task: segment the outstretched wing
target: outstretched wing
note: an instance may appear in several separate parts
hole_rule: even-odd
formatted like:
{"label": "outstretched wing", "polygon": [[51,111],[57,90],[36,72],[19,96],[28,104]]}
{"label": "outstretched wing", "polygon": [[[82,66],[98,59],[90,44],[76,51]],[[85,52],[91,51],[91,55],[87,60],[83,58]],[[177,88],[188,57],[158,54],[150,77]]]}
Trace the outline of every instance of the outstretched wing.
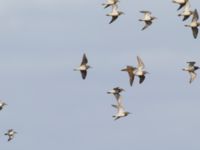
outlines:
{"label": "outstretched wing", "polygon": [[192,82],[196,77],[196,73],[194,72],[189,72],[190,76],[190,80],[189,83],[193,83]]}
{"label": "outstretched wing", "polygon": [[199,17],[197,9],[195,9],[193,13],[192,23],[193,22],[198,21]]}
{"label": "outstretched wing", "polygon": [[152,24],[152,21],[145,21],[145,26],[140,30],[144,30]]}
{"label": "outstretched wing", "polygon": [[82,60],[81,65],[84,65],[88,63],[88,58],[87,60],[86,54],[84,54]]}
{"label": "outstretched wing", "polygon": [[81,71],[82,79],[85,79],[87,75],[87,71],[85,70],[81,70],[80,73]]}
{"label": "outstretched wing", "polygon": [[146,67],[145,66],[142,60],[139,56],[137,56],[138,68],[138,69],[142,69]]}
{"label": "outstretched wing", "polygon": [[192,28],[193,36],[196,40],[198,33],[198,28],[196,27],[194,28]]}
{"label": "outstretched wing", "polygon": [[112,18],[110,22],[108,23],[110,24],[115,21],[118,17],[119,16],[112,16]]}
{"label": "outstretched wing", "polygon": [[187,62],[189,66],[189,67],[193,67],[194,66],[196,62],[194,61],[189,61],[191,62]]}
{"label": "outstretched wing", "polygon": [[144,79],[145,81],[145,76],[143,75],[144,76],[139,76],[139,82],[140,84],[143,83]]}

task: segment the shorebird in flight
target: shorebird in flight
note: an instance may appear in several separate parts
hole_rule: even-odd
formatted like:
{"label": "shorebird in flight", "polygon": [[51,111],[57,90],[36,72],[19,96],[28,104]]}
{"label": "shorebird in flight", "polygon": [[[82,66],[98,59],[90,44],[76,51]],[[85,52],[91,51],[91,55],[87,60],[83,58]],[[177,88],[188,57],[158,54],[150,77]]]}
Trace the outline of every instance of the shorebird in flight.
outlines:
{"label": "shorebird in flight", "polygon": [[198,27],[200,26],[200,22],[198,22],[199,16],[196,8],[194,11],[192,20],[190,24],[189,25],[185,25],[186,27],[190,27],[191,28],[193,33],[193,37],[196,39],[198,35]]}
{"label": "shorebird in flight", "polygon": [[137,68],[134,72],[135,75],[139,77],[139,82],[140,84],[143,83],[144,79],[145,81],[145,76],[148,72],[142,69],[146,68],[145,67],[145,66],[142,60],[139,56],[137,56],[137,60],[138,64]]}
{"label": "shorebird in flight", "polygon": [[118,7],[116,3],[115,5],[112,5],[112,12],[107,14],[107,16],[111,16],[112,18],[110,22],[108,23],[110,24],[116,20],[120,15],[125,14],[121,11],[118,11]]}
{"label": "shorebird in flight", "polygon": [[128,72],[129,78],[130,86],[132,86],[134,80],[135,74],[134,76],[134,71],[138,68],[130,66],[126,66],[126,68],[125,68],[120,71],[124,71]]}
{"label": "shorebird in flight", "polygon": [[117,101],[119,101],[117,100],[121,97],[120,93],[123,91],[125,91],[125,90],[119,87],[116,87],[111,90],[106,93],[109,94],[113,94],[115,97]]}
{"label": "shorebird in flight", "polygon": [[3,134],[7,136],[8,136],[8,141],[12,140],[14,137],[14,136],[17,132],[12,129],[10,129],[6,132],[8,133]]}
{"label": "shorebird in flight", "polygon": [[178,4],[179,4],[179,6],[177,10],[179,10],[184,7],[189,0],[174,0],[171,2]]}
{"label": "shorebird in flight", "polygon": [[141,11],[139,12],[144,14],[144,15],[143,19],[139,19],[139,21],[143,21],[145,23],[144,27],[140,30],[144,30],[151,25],[154,19],[158,19],[156,17],[152,16],[151,17],[151,12],[149,11]]}
{"label": "shorebird in flight", "polygon": [[117,105],[115,105],[113,104],[112,106],[117,109],[117,113],[114,115],[113,116],[114,120],[116,120],[120,118],[124,117],[130,114],[130,112],[126,112],[122,103],[122,98],[120,97],[117,102]]}
{"label": "shorebird in flight", "polygon": [[5,105],[7,105],[5,102],[1,101],[0,102],[0,112],[2,110]]}
{"label": "shorebird in flight", "polygon": [[187,20],[189,17],[193,15],[194,11],[191,10],[189,0],[184,7],[184,9],[182,13],[178,14],[179,17],[183,17],[183,21]]}
{"label": "shorebird in flight", "polygon": [[87,66],[88,60],[86,56],[86,54],[84,54],[82,60],[82,61],[79,67],[73,70],[76,71],[80,71],[82,76],[82,79],[85,79],[87,75],[87,70],[92,67],[88,65]]}
{"label": "shorebird in flight", "polygon": [[111,6],[115,5],[120,1],[118,0],[107,0],[107,2],[102,4],[104,7],[105,8],[107,8]]}
{"label": "shorebird in flight", "polygon": [[181,70],[186,71],[190,74],[190,78],[189,83],[193,83],[192,82],[196,77],[197,75],[195,71],[199,69],[200,69],[200,67],[199,66],[195,66],[195,63],[197,62],[191,61],[192,62],[187,62],[188,64],[187,68],[184,68]]}

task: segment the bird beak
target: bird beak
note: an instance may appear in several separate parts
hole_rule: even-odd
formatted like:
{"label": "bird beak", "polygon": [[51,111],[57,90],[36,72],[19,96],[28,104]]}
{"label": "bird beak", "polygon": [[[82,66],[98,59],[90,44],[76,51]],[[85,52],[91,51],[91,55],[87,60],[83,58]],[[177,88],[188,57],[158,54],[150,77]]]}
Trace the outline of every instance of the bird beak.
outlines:
{"label": "bird beak", "polygon": [[125,68],[123,69],[120,70],[122,71],[127,71],[127,69]]}

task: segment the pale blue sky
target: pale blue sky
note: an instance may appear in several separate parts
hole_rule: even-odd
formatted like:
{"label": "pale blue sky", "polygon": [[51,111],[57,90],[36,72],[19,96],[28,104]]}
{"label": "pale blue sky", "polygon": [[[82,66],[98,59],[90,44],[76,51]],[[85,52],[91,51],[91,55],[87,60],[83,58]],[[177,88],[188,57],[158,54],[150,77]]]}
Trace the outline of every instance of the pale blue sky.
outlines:
{"label": "pale blue sky", "polygon": [[[110,17],[105,16],[111,9],[103,9],[101,5],[105,0],[28,0],[0,0],[0,71],[0,98],[9,104],[0,114],[1,121],[0,130],[0,141],[2,150],[53,150],[57,149],[86,150],[120,150],[124,149],[147,150],[199,150],[200,128],[200,111],[199,90],[200,76],[189,86],[189,75],[181,70],[186,65],[186,61],[194,60],[200,65],[199,37],[195,41],[189,28],[184,27],[189,21],[183,22],[178,18],[177,5],[168,0],[152,2],[145,0],[121,0],[119,9],[126,13],[109,26]],[[146,70],[150,72],[143,84],[139,85],[137,80],[131,88],[128,82],[128,75],[120,70],[127,65],[136,65],[136,55],[141,57],[146,65]],[[123,94],[125,108],[133,114],[114,122],[112,116],[116,112],[110,105],[115,102],[114,96],[105,94],[107,90],[119,85],[126,90]],[[143,25],[138,19],[143,16],[138,12],[143,9],[151,11],[158,18],[151,27],[144,31],[140,31]],[[89,63],[93,68],[89,71],[86,81],[82,80],[79,72],[74,72],[73,69],[79,65],[84,52],[88,55]],[[14,128],[18,133],[13,141],[8,144],[7,139],[3,134],[10,128]],[[192,7],[200,10],[200,0],[190,0]]]}

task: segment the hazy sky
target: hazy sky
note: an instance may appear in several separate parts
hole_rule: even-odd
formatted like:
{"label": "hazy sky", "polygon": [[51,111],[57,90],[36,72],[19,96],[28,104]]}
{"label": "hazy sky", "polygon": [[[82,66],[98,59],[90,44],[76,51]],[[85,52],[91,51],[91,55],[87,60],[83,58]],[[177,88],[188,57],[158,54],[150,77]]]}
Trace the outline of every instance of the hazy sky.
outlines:
{"label": "hazy sky", "polygon": [[[199,94],[200,76],[191,85],[188,83],[189,75],[181,70],[185,66],[187,61],[197,61],[197,65],[200,65],[200,58],[199,37],[195,40],[190,29],[183,26],[191,21],[182,22],[178,16],[177,5],[168,0],[152,2],[148,0],[121,0],[119,9],[126,13],[112,24],[108,24],[111,18],[105,15],[111,11],[111,8],[105,9],[100,5],[106,1],[94,0],[1,0],[0,7],[0,98],[8,104],[0,113],[0,144],[1,150],[53,150],[57,149],[74,150],[177,150],[200,150],[200,103]],[[146,70],[150,72],[142,85],[138,84],[137,77],[133,86],[129,87],[128,75],[120,70],[127,65],[136,65],[136,58],[137,54],[142,58],[146,66]],[[110,105],[116,102],[113,96],[105,93],[116,86],[120,86],[126,90],[123,94],[125,109],[133,114],[128,117],[113,121],[112,115],[117,112]],[[80,64],[83,53],[87,53],[90,65],[94,68],[89,71],[87,79],[83,81],[79,72],[75,72],[72,70]],[[158,19],[154,21],[153,25],[144,31],[140,31],[144,24],[137,20],[144,15],[139,13],[140,10],[150,10]],[[18,133],[13,141],[7,143],[7,138],[3,134],[10,128],[15,129]],[[192,8],[196,8],[200,11],[200,0],[190,0]]]}

